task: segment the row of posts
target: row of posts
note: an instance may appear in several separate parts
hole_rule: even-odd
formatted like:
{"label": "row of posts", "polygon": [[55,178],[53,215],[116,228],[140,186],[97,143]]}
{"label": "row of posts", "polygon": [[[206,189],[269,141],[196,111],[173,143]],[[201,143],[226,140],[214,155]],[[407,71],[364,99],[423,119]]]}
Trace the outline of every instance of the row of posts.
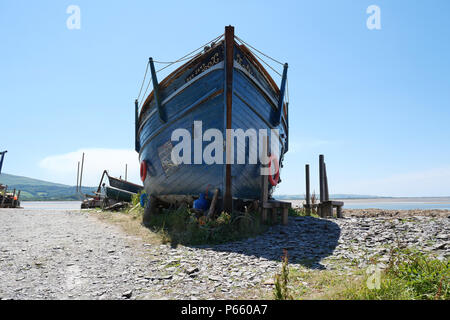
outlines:
{"label": "row of posts", "polygon": [[306,204],[304,206],[307,215],[311,215],[311,209],[317,208],[318,216],[328,216],[332,215],[333,206],[337,208],[337,216],[340,217],[342,216],[342,207],[344,203],[340,201],[330,201],[329,196],[328,181],[327,176],[326,165],[324,159],[324,155],[319,155],[319,173],[320,195],[320,204],[311,204],[310,183],[310,168],[308,163],[305,166],[306,190],[305,195]]}

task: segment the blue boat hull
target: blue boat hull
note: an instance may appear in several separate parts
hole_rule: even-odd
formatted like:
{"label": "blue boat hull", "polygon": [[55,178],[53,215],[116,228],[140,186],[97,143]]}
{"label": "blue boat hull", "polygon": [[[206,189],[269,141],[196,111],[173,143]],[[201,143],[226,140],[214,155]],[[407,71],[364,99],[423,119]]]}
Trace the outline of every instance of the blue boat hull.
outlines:
{"label": "blue boat hull", "polygon": [[[170,158],[171,150],[177,142],[170,141],[174,129],[183,128],[189,131],[193,137],[194,121],[202,121],[202,133],[209,129],[218,129],[226,138],[225,129],[227,124],[226,83],[226,64],[224,60],[224,47],[223,42],[203,55],[187,67],[182,68],[161,82],[159,94],[167,122],[161,121],[156,104],[151,94],[147,99],[141,112],[138,125],[139,157],[141,162],[146,160],[148,172],[144,182],[144,187],[147,193],[155,196],[172,195],[180,195],[197,196],[208,188],[212,190],[218,187],[223,197],[226,187],[226,164],[206,164],[203,159],[201,164],[183,164],[175,165]],[[287,150],[287,111],[283,114],[281,123],[277,126],[272,126],[276,121],[276,105],[279,95],[270,83],[248,56],[241,46],[235,45],[233,70],[231,128],[245,130],[278,129],[280,133],[278,138],[280,143],[280,165]],[[233,198],[248,199],[260,199],[261,189],[260,161],[254,164],[231,164],[231,193]],[[235,163],[239,146],[237,142],[234,149]],[[246,157],[248,161],[248,143],[245,142]],[[206,141],[202,143],[203,151],[210,142]],[[191,163],[195,160],[192,154]]]}

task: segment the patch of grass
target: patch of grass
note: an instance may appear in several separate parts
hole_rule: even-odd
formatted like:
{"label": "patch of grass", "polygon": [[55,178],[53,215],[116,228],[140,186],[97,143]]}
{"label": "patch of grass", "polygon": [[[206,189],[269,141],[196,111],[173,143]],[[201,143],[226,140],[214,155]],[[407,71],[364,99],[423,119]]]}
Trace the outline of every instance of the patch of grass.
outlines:
{"label": "patch of grass", "polygon": [[258,214],[254,213],[248,213],[236,212],[231,215],[227,213],[223,212],[215,219],[209,219],[185,207],[181,207],[175,210],[163,209],[161,214],[156,214],[151,217],[149,223],[151,229],[160,235],[165,242],[169,242],[173,245],[180,244],[188,245],[211,244],[222,243],[241,239],[257,235],[267,230],[267,226],[262,224]]}
{"label": "patch of grass", "polygon": [[283,260],[281,273],[276,276],[275,287],[273,293],[273,299],[337,299],[360,300],[420,300],[439,299],[446,300],[450,299],[450,266],[448,260],[442,261],[413,249],[395,248],[391,250],[390,260],[385,270],[375,269],[377,262],[374,258],[368,269],[359,269],[354,266],[340,272],[336,270],[311,270],[307,268],[293,268],[287,266],[287,261]]}
{"label": "patch of grass", "polygon": [[292,295],[290,293],[290,289],[288,286],[289,278],[289,274],[288,259],[287,252],[285,249],[284,254],[284,255],[282,259],[282,268],[280,273],[275,275],[274,283],[275,287],[274,289],[274,293],[273,293],[276,300],[290,300],[292,299]]}
{"label": "patch of grass", "polygon": [[[294,217],[301,217],[308,216],[305,208],[289,208],[288,215]],[[311,209],[311,213],[310,216],[318,218],[319,217],[316,213],[315,210]]]}
{"label": "patch of grass", "polygon": [[[133,195],[131,201],[132,199],[131,203],[132,207],[134,207],[138,206],[139,203],[140,205],[140,199],[143,193],[144,195],[146,191],[142,190],[138,193]],[[143,209],[142,206],[141,209]]]}
{"label": "patch of grass", "polygon": [[349,288],[342,293],[342,298],[353,299],[377,299],[375,300],[398,299],[425,300],[438,299],[446,300],[450,299],[450,264],[448,260],[441,261],[423,253],[413,249],[393,249],[388,266],[381,274],[380,285],[379,289],[369,289],[367,285],[360,284]]}
{"label": "patch of grass", "polygon": [[[277,287],[277,281],[275,281],[275,287],[272,293],[272,298],[277,299],[311,300],[320,299],[336,299],[337,295],[346,289],[349,283],[352,283],[361,278],[362,271],[355,268],[345,274],[334,270],[312,270],[307,267],[288,267],[288,271],[284,270],[287,268],[283,262],[281,273],[277,276],[284,280],[283,274],[288,274],[287,280],[282,283],[282,287],[286,288],[288,292],[288,295],[281,295],[277,292],[281,291]],[[271,298],[267,296],[263,296],[264,299]]]}

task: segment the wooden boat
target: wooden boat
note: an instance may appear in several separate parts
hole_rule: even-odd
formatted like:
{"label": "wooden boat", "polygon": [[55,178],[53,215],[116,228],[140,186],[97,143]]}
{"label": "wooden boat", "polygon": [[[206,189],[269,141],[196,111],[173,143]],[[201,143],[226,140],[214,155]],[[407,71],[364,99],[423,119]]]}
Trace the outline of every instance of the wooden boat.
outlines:
{"label": "wooden boat", "polygon": [[108,174],[107,170],[104,170],[101,177],[98,187],[97,192],[97,194],[100,193],[103,182],[105,176],[108,178],[109,186],[119,189],[127,191],[135,194],[140,192],[143,190],[143,186],[138,185],[122,179],[113,177]]}
{"label": "wooden boat", "polygon": [[132,198],[132,196],[136,194],[135,193],[120,189],[109,186],[105,186],[106,196],[110,199],[114,200],[121,201],[131,202]]}
{"label": "wooden boat", "polygon": [[113,177],[108,175],[109,185],[112,187],[123,190],[133,193],[138,193],[142,191],[143,187],[143,186],[138,185],[122,179]]}
{"label": "wooden boat", "polygon": [[[218,129],[223,133],[225,141],[226,129],[279,129],[279,134],[275,137],[280,141],[277,162],[281,168],[285,153],[288,151],[288,105],[284,101],[286,83],[287,63],[284,66],[280,88],[245,43],[239,43],[234,35],[234,27],[228,25],[225,29],[224,39],[213,44],[184,64],[158,83],[152,57],[149,61],[153,85],[153,90],[140,107],[137,98],[135,104],[136,127],[135,142],[141,165],[141,177],[147,194],[160,198],[179,196],[197,196],[208,188],[220,190],[220,203],[225,210],[232,210],[233,199],[259,199],[261,195],[260,159],[256,164],[207,164],[202,158],[199,164],[175,164],[171,160],[171,152],[175,144],[171,139],[175,128],[185,128],[195,137],[193,121],[201,121],[203,133],[210,128]],[[204,149],[210,142],[202,141],[201,145]],[[273,190],[275,185],[269,184],[269,195]],[[244,147],[248,155],[248,144],[244,143]],[[196,160],[192,154],[192,163]]]}

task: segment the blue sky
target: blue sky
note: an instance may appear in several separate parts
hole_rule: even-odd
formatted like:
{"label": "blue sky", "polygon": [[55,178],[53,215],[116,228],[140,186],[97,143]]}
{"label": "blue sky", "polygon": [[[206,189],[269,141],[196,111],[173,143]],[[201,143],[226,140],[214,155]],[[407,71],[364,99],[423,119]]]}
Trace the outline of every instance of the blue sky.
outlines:
{"label": "blue sky", "polygon": [[[304,163],[311,163],[312,189],[318,190],[317,162],[319,153],[325,154],[331,193],[345,193],[396,196],[450,196],[450,40],[450,2],[446,1],[271,1],[72,1],[0,1],[0,149],[7,149],[3,172],[75,185],[77,160],[81,150],[86,150],[86,182],[93,185],[100,177],[99,167],[106,167],[118,175],[122,173],[123,163],[128,162],[131,179],[138,180],[138,160],[133,151],[134,128],[133,101],[137,95],[147,59],[173,60],[222,33],[225,25],[233,24],[237,35],[259,49],[289,64],[290,114],[290,149],[281,174],[282,182],[277,191],[281,194],[299,194],[304,192]],[[366,7],[375,4],[381,9],[381,30],[368,30]],[[69,30],[66,26],[68,5],[79,5],[81,12],[81,29]]]}

